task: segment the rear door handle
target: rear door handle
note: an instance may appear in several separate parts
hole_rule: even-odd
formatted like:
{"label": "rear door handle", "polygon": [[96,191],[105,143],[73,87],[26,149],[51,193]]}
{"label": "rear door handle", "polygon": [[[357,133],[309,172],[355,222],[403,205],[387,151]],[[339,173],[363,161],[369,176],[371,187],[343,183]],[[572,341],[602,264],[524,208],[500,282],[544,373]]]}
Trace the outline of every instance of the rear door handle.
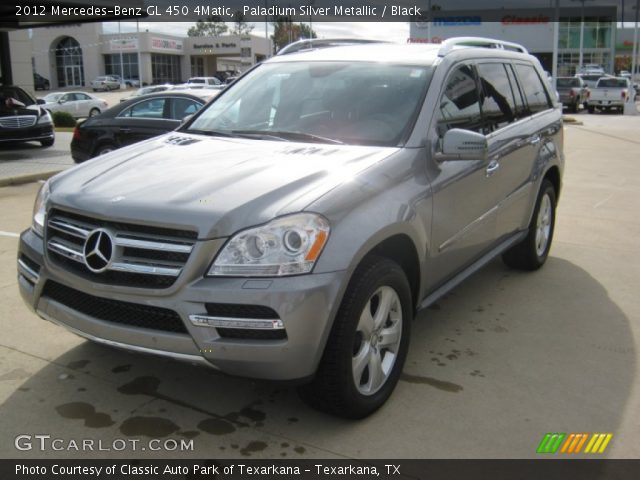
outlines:
{"label": "rear door handle", "polygon": [[500,167],[500,163],[496,160],[494,158],[489,164],[486,169],[486,177],[490,177],[496,173]]}
{"label": "rear door handle", "polygon": [[130,128],[121,128],[123,127],[119,128],[119,131],[122,133],[130,133],[132,129]]}

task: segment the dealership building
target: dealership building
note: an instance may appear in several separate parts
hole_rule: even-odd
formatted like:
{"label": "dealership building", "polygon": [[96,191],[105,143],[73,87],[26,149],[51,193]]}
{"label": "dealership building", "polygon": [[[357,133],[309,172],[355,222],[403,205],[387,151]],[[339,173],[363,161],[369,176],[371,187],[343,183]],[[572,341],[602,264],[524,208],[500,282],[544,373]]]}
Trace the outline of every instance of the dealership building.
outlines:
{"label": "dealership building", "polygon": [[[546,70],[552,71],[554,34],[555,8],[545,9],[481,10],[474,12],[458,12],[440,15],[434,11],[431,23],[425,22],[412,22],[410,29],[410,42],[440,42],[448,38],[459,36],[480,36],[515,42],[523,45],[533,54],[538,57]],[[584,9],[580,6],[559,9],[558,75],[574,75],[580,64],[580,45],[582,20],[584,19],[583,44],[583,64],[599,64],[610,72],[614,71],[616,47],[621,30],[617,30],[617,6],[590,6],[586,3]]]}
{"label": "dealership building", "polygon": [[140,79],[144,84],[181,83],[193,76],[211,76],[220,71],[233,71],[240,72],[263,60],[269,55],[271,47],[268,39],[252,35],[227,35],[216,37],[182,37],[147,31],[137,33],[115,34],[104,34],[101,23],[72,24],[33,29],[31,37],[33,70],[51,81],[51,88],[88,86],[95,77],[102,75],[119,75],[125,79]]}

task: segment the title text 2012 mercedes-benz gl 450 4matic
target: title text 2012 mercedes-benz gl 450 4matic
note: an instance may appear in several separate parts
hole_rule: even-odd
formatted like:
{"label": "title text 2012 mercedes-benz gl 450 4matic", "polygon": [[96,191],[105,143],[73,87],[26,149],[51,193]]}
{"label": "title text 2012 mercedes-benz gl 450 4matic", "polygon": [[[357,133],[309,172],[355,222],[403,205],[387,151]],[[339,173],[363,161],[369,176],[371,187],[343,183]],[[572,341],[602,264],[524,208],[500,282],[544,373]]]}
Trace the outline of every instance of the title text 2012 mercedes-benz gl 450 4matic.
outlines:
{"label": "title text 2012 mercedes-benz gl 450 4matic", "polygon": [[18,264],[20,290],[27,304],[41,316],[93,341],[126,349],[207,364],[230,374],[264,379],[300,381],[300,394],[314,407],[354,419],[372,413],[388,399],[398,380],[406,357],[413,315],[499,254],[510,267],[532,270],[543,266],[551,245],[564,161],[562,115],[538,61],[518,45],[488,39],[464,38],[433,45],[308,41],[296,44],[246,73],[174,132],[112,152],[55,176],[42,186],[35,203],[32,227],[21,235]]}

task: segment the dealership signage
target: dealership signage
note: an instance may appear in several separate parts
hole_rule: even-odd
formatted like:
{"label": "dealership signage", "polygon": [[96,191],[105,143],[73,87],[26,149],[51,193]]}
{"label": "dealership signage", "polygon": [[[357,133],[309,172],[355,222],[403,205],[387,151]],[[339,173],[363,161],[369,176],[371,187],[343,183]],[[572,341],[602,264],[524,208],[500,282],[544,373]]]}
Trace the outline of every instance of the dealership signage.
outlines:
{"label": "dealership signage", "polygon": [[136,51],[138,48],[138,38],[128,38],[126,39],[113,39],[109,41],[111,51]]}
{"label": "dealership signage", "polygon": [[183,49],[183,44],[181,40],[165,39],[154,37],[151,40],[151,45],[152,49],[157,50],[170,51],[175,52],[182,53]]}
{"label": "dealership signage", "polygon": [[217,42],[215,43],[193,44],[194,49],[225,49],[234,48],[232,49],[238,48],[237,44],[232,42]]}

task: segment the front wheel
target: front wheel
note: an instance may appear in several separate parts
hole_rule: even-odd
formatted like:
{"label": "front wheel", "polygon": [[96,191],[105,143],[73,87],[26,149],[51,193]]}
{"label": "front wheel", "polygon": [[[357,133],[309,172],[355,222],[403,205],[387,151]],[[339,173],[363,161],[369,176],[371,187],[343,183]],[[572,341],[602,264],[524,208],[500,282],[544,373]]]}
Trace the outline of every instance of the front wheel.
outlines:
{"label": "front wheel", "polygon": [[89,117],[92,117],[100,114],[101,113],[99,109],[97,108],[92,108],[89,113]]}
{"label": "front wheel", "polygon": [[555,189],[551,182],[545,179],[542,183],[540,191],[528,230],[528,235],[521,241],[503,254],[504,263],[513,268],[523,270],[537,270],[545,263],[552,243],[555,223],[556,201],[556,194]]}
{"label": "front wheel", "polygon": [[42,140],[40,142],[41,146],[44,148],[50,147],[54,145],[55,140],[53,137],[52,139]]}
{"label": "front wheel", "polygon": [[318,370],[312,383],[300,388],[301,397],[313,407],[332,414],[348,418],[364,418],[382,406],[392,393],[399,379],[407,353],[413,312],[411,292],[405,273],[397,263],[383,257],[369,257],[358,267],[351,280],[337,315]]}

